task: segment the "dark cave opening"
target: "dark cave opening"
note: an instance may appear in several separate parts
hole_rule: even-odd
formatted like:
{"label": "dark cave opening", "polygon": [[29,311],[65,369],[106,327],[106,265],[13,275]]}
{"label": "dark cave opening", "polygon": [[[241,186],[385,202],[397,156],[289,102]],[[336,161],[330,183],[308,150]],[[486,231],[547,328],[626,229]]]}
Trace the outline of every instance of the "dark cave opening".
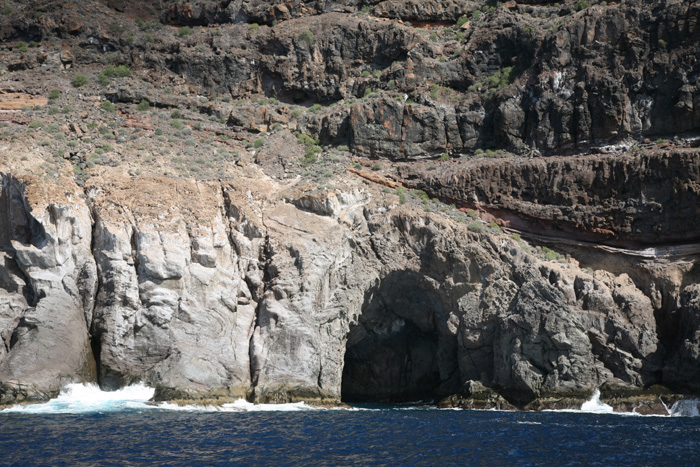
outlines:
{"label": "dark cave opening", "polygon": [[345,402],[401,402],[434,400],[449,391],[457,365],[454,339],[441,334],[436,323],[445,316],[443,304],[437,293],[412,272],[400,271],[390,275],[366,292],[365,303],[357,324],[351,327],[347,340],[340,398]]}

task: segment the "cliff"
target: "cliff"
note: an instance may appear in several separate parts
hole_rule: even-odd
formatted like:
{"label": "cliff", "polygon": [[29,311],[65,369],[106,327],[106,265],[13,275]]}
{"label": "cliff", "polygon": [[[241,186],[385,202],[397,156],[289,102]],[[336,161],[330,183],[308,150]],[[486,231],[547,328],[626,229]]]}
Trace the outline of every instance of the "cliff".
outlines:
{"label": "cliff", "polygon": [[440,401],[443,406],[545,408],[579,405],[597,388],[619,408],[662,412],[660,401],[700,393],[699,238],[700,159],[697,147],[699,8],[690,1],[562,2],[493,2],[321,1],[278,4],[263,1],[111,2],[45,0],[31,5],[9,0],[0,18],[0,180],[0,404],[48,399],[71,381],[95,381],[108,390],[141,381],[156,388],[157,400],[225,401],[241,397],[257,402]]}
{"label": "cliff", "polygon": [[[585,397],[598,386],[630,390],[662,384],[680,391],[697,391],[697,353],[697,324],[692,321],[698,291],[691,262],[638,261],[621,253],[618,264],[628,264],[629,273],[579,268],[576,260],[554,258],[522,241],[448,207],[447,213],[426,212],[418,199],[401,204],[398,197],[352,179],[343,188],[316,190],[284,187],[261,177],[218,183],[118,177],[90,181],[82,198],[80,189],[67,180],[53,186],[4,175],[2,195],[4,238],[2,362],[3,402],[49,397],[66,381],[95,378],[106,389],[140,381],[156,386],[158,399],[213,399],[247,397],[258,402],[368,400],[413,400],[469,393],[475,383],[492,388],[520,407],[549,396]],[[662,327],[674,330],[673,337],[663,333]]]}

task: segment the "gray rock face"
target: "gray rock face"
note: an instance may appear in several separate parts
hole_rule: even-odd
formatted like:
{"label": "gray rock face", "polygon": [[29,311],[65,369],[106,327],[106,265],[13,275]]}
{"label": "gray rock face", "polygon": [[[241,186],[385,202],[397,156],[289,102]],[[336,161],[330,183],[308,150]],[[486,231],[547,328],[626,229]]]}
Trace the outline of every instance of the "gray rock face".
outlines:
{"label": "gray rock face", "polygon": [[675,350],[661,344],[652,301],[626,274],[582,271],[574,262],[545,261],[524,243],[502,234],[476,233],[444,217],[377,200],[375,194],[359,187],[351,191],[287,192],[261,180],[201,184],[163,179],[107,180],[87,186],[93,215],[77,196],[74,204],[37,203],[38,184],[31,184],[26,195],[19,181],[5,176],[2,203],[3,234],[12,244],[3,247],[0,374],[3,402],[46,399],[67,382],[95,378],[108,390],[141,380],[157,388],[157,399],[227,399],[246,397],[257,402],[434,399],[457,394],[471,397],[475,392],[506,406],[493,389],[519,407],[544,396],[584,396],[603,384],[633,389],[661,383],[694,390],[698,339],[693,320],[696,289],[687,285],[681,297],[679,314],[687,335]]}
{"label": "gray rock face", "polygon": [[[253,329],[258,289],[261,279],[258,264],[264,238],[255,220],[248,222],[242,210],[229,211],[225,202],[225,191],[208,189],[200,202],[212,203],[206,212],[212,216],[205,223],[187,214],[193,206],[172,206],[161,221],[137,212],[114,211],[107,207],[96,210],[95,249],[98,270],[103,280],[97,299],[93,331],[99,342],[100,382],[105,387],[114,388],[136,381],[144,381],[159,388],[158,397],[176,398],[221,397],[245,397],[250,390],[249,342]],[[98,195],[97,204],[108,203],[108,196],[132,198],[139,195],[128,184],[120,184],[107,194]],[[177,187],[167,193],[177,197]],[[150,187],[160,192],[161,187]]]}
{"label": "gray rock face", "polygon": [[88,331],[97,284],[96,268],[91,252],[91,222],[89,210],[76,191],[58,194],[59,202],[47,203],[47,197],[27,199],[25,184],[8,175],[0,174],[2,189],[0,193],[0,240],[2,272],[0,276],[0,336],[3,345],[0,356],[0,404],[23,399],[42,399],[55,394],[67,382],[95,380],[95,363],[90,345]]}

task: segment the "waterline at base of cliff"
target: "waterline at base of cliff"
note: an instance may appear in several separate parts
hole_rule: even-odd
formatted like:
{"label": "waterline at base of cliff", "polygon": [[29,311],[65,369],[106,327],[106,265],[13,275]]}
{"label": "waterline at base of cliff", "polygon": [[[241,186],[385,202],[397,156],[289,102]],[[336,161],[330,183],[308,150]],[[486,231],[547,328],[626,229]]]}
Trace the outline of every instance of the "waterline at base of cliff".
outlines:
{"label": "waterline at base of cliff", "polygon": [[691,466],[700,456],[700,417],[621,416],[599,410],[604,406],[595,398],[586,404],[590,412],[554,411],[439,410],[423,405],[359,406],[368,410],[325,410],[301,404],[255,405],[240,401],[238,410],[148,403],[150,388],[135,386],[112,392],[102,392],[93,386],[73,385],[49,403],[20,406],[0,412],[0,448],[7,465],[143,465],[248,465],[254,462],[270,465],[461,465],[469,458],[469,465],[660,465]]}
{"label": "waterline at base of cliff", "polygon": [[[159,411],[204,412],[274,412],[324,410],[373,410],[377,411],[392,410],[440,410],[433,404],[421,402],[398,404],[377,404],[377,403],[329,406],[320,406],[301,402],[276,404],[255,404],[242,399],[224,403],[199,403],[153,402],[155,390],[141,383],[125,387],[115,391],[103,391],[95,384],[78,383],[67,385],[57,397],[44,403],[18,404],[0,410],[0,416],[7,414],[46,415],[77,414]],[[566,409],[544,409],[549,412],[559,412],[648,416],[671,416],[698,417],[699,399],[684,399],[676,401],[666,408],[668,414],[645,414],[634,411],[615,411],[613,407],[602,401],[600,391],[596,390],[593,395],[578,408]],[[486,410],[494,411],[515,412],[512,410],[499,410],[494,408]]]}

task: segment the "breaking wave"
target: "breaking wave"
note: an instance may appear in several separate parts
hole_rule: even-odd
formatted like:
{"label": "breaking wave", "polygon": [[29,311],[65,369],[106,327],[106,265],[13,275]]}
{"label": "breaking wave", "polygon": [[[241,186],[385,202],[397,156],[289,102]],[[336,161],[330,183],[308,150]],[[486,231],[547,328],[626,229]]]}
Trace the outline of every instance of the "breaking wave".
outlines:
{"label": "breaking wave", "polygon": [[582,404],[581,409],[579,409],[583,412],[592,413],[614,413],[611,406],[600,401],[600,390],[596,389],[591,399]]}
{"label": "breaking wave", "polygon": [[685,399],[676,402],[673,404],[669,411],[672,416],[699,417],[700,415],[699,407],[700,409],[700,399]]}
{"label": "breaking wave", "polygon": [[104,391],[94,384],[69,384],[56,398],[44,403],[22,405],[18,404],[0,411],[2,413],[45,414],[73,414],[114,412],[134,410],[157,410],[203,412],[284,411],[318,410],[317,408],[303,403],[275,404],[254,404],[241,399],[234,402],[220,405],[181,405],[164,402],[150,402],[155,390],[142,384],[131,385],[115,391]]}
{"label": "breaking wave", "polygon": [[[279,404],[255,404],[242,399],[219,405],[188,404],[184,405],[167,402],[151,402],[155,390],[143,384],[137,384],[114,391],[104,391],[94,384],[69,384],[56,398],[44,403],[26,404],[18,404],[0,411],[0,413],[44,414],[74,414],[131,411],[156,411],[203,412],[278,412],[330,410],[328,408],[312,406],[302,402]],[[565,412],[625,415],[641,415],[633,412],[615,413],[612,407],[600,401],[600,392],[596,390],[590,400],[582,404],[580,410],[544,410],[554,412]],[[419,404],[401,404],[395,405],[369,404],[335,409],[359,411],[406,410],[426,410],[435,409],[433,405]],[[675,402],[668,410],[671,417],[699,417],[700,399],[686,399]]]}

